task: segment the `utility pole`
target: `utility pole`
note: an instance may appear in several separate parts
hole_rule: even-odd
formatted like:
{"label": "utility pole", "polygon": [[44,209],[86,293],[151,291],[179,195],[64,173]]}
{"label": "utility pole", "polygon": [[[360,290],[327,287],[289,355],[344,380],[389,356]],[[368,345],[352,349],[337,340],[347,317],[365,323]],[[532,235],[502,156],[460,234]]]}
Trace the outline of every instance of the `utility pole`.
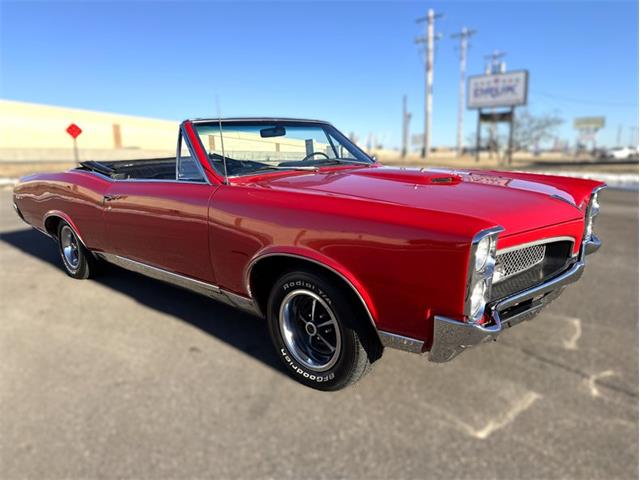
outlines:
{"label": "utility pole", "polygon": [[637,134],[638,132],[638,126],[629,126],[629,147],[633,147],[637,146],[638,142]]}
{"label": "utility pole", "polygon": [[407,97],[405,94],[403,97],[403,108],[402,131],[402,150],[401,150],[403,159],[407,155],[409,143],[409,123],[411,118],[411,114],[407,110]]}
{"label": "utility pole", "polygon": [[463,130],[464,114],[465,92],[466,57],[467,56],[468,40],[471,36],[475,34],[477,30],[470,30],[465,27],[463,27],[460,33],[452,34],[451,38],[460,38],[460,72],[459,95],[458,115],[457,124],[457,145],[458,155],[462,155],[463,145]]}
{"label": "utility pole", "polygon": [[488,62],[485,67],[485,73],[488,75],[493,74],[504,73],[506,70],[506,66],[504,62],[499,60],[508,54],[503,51],[495,50],[489,55],[485,55],[484,57]]}
{"label": "utility pole", "polygon": [[425,115],[423,141],[422,158],[428,159],[430,151],[431,141],[431,123],[432,101],[433,79],[434,47],[434,40],[438,38],[434,35],[435,25],[435,19],[441,17],[441,14],[436,14],[433,9],[429,9],[426,17],[423,17],[416,20],[417,23],[427,22],[426,37],[419,37],[416,41],[417,44],[426,43],[427,47],[425,67]]}
{"label": "utility pole", "polygon": [[622,137],[622,132],[623,128],[621,123],[620,125],[619,123],[617,131],[616,143],[616,147],[621,147]]}

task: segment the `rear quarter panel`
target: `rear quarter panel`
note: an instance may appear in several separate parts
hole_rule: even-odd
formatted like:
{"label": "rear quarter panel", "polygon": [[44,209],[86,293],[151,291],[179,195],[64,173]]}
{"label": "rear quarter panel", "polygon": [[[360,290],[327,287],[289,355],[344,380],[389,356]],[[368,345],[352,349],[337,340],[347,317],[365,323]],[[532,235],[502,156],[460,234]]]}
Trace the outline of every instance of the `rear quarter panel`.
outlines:
{"label": "rear quarter panel", "polygon": [[103,219],[103,196],[111,183],[96,175],[79,171],[68,172],[34,175],[21,179],[14,189],[14,200],[27,222],[39,229],[45,231],[45,219],[52,214],[62,214],[67,216],[72,222],[82,240],[89,249],[99,251],[106,249]]}

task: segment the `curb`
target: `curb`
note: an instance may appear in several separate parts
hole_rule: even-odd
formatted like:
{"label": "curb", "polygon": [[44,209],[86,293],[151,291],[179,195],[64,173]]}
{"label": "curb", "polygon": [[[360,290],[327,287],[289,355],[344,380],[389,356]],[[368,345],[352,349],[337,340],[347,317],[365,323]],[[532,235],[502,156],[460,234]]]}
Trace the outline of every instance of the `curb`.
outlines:
{"label": "curb", "polygon": [[522,171],[525,173],[529,173],[547,175],[562,176],[602,181],[606,183],[609,188],[635,191],[639,191],[639,174],[629,173],[617,173],[595,172],[560,171],[537,171]]}

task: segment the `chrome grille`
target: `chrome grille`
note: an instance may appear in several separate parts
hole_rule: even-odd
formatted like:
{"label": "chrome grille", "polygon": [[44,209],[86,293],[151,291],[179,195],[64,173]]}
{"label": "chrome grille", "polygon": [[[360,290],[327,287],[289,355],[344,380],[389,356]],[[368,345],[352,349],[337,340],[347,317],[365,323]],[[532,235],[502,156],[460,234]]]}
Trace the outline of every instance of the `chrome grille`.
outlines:
{"label": "chrome grille", "polygon": [[546,245],[539,244],[497,254],[496,261],[496,277],[494,277],[494,282],[498,282],[507,278],[525,271],[542,262],[545,259]]}

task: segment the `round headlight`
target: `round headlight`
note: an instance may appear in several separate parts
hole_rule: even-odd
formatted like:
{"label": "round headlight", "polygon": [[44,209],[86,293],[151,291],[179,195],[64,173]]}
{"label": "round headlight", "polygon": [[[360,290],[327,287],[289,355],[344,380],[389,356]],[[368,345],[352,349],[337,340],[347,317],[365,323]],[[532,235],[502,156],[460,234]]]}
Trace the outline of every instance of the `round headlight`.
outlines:
{"label": "round headlight", "polygon": [[474,287],[471,294],[470,301],[470,320],[472,321],[478,317],[485,305],[485,297],[486,285],[484,280],[480,280]]}
{"label": "round headlight", "polygon": [[475,260],[475,271],[481,271],[486,264],[490,254],[491,246],[491,237],[484,237],[478,244],[476,249]]}

